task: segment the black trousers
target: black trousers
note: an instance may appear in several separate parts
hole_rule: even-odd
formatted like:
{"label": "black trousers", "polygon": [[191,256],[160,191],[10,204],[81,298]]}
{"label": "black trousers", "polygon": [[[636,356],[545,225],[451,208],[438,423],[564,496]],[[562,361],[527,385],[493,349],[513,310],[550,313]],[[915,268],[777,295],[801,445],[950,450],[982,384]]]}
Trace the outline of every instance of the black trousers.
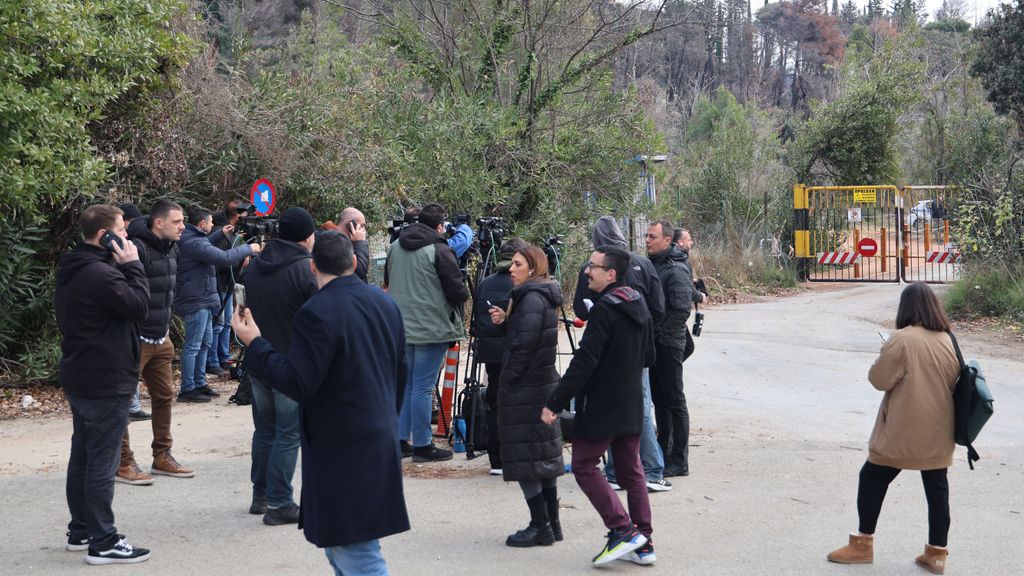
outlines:
{"label": "black trousers", "polygon": [[684,350],[657,345],[655,365],[650,369],[650,375],[652,399],[655,409],[658,442],[664,455],[666,466],[672,461],[688,469],[688,452],[689,418],[683,384],[683,362]]}
{"label": "black trousers", "polygon": [[112,505],[115,489],[115,474],[120,461],[121,441],[128,422],[128,410],[132,395],[107,398],[89,398],[66,395],[72,410],[73,422],[73,433],[67,474],[66,495],[71,518],[68,528],[72,540],[88,537],[92,546],[101,549],[109,547],[117,542],[117,530],[115,526]]}
{"label": "black trousers", "polygon": [[[860,472],[857,503],[860,524],[859,531],[864,534],[874,534],[882,505],[889,485],[901,471],[900,469],[877,465],[866,461]],[[931,470],[922,470],[921,474],[928,506],[929,536],[927,542],[933,546],[946,547],[950,523],[949,492],[946,468]]]}
{"label": "black trousers", "polygon": [[501,368],[501,362],[485,363],[488,382],[485,394],[487,405],[487,411],[486,418],[488,434],[487,445],[487,451],[490,463],[491,469],[501,469],[502,465],[498,418],[498,396]]}

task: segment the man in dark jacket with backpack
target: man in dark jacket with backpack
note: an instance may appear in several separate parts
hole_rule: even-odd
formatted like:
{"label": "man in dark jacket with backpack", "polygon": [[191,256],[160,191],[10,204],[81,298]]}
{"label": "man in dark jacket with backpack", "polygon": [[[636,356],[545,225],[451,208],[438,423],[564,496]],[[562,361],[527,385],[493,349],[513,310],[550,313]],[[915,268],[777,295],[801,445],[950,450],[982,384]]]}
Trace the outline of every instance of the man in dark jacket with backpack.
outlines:
{"label": "man in dark jacket with backpack", "polygon": [[[317,290],[316,280],[310,268],[310,254],[315,242],[315,223],[304,208],[293,207],[284,212],[279,221],[279,236],[269,241],[264,249],[244,271],[239,282],[246,287],[246,306],[262,329],[263,336],[275,349],[283,352],[289,350],[295,314]],[[299,509],[293,498],[292,478],[295,471],[300,441],[299,406],[297,402],[250,374],[253,396],[252,412],[255,430],[253,435],[251,477],[253,488],[252,503],[249,510],[250,514],[263,514],[263,522],[269,526],[299,522]]]}
{"label": "man in dark jacket with backpack", "polygon": [[[653,325],[647,306],[639,292],[618,280],[626,276],[630,260],[627,251],[617,247],[604,247],[593,251],[587,266],[588,285],[598,296],[590,313],[589,323],[577,350],[559,385],[542,412],[542,419],[549,424],[554,422],[559,412],[568,408],[571,398],[576,398],[576,414],[573,432],[572,470],[579,486],[599,513],[610,532],[607,545],[593,560],[597,566],[622,558],[641,564],[654,563],[651,516],[646,483],[639,452],[640,436],[643,424],[642,370],[654,362]],[[614,455],[619,483],[627,490],[628,514],[598,468],[601,456],[610,448]]]}
{"label": "man in dark jacket with backpack", "polygon": [[59,379],[72,411],[74,430],[67,473],[66,495],[71,518],[68,528],[66,550],[87,551],[86,562],[92,564],[132,563],[148,560],[149,550],[131,547],[115,527],[113,510],[114,480],[121,440],[128,422],[129,403],[138,383],[140,348],[138,324],[146,319],[150,303],[149,285],[135,245],[128,241],[121,210],[113,206],[95,205],[84,210],[80,220],[83,242],[61,257],[58,267],[54,297],[57,324],[62,335]]}
{"label": "man in dark jacket with backpack", "polygon": [[[136,246],[150,286],[150,304],[148,316],[139,326],[141,354],[139,370],[150,394],[152,406],[153,456],[152,473],[181,478],[194,477],[194,470],[178,463],[172,454],[171,416],[174,393],[172,366],[175,351],[169,335],[172,304],[176,282],[177,256],[176,244],[184,229],[184,219],[182,207],[168,199],[160,199],[153,204],[148,217],[138,219],[129,226],[128,237]],[[121,460],[116,476],[116,481],[134,485],[152,485],[153,476],[140,470],[130,446],[129,432],[126,428],[122,441]]]}
{"label": "man in dark jacket with backpack", "polygon": [[[671,490],[672,485],[664,476],[665,462],[661,447],[658,443],[651,410],[652,406],[649,369],[643,368],[644,420],[640,446],[640,454],[649,491],[658,492]],[[658,322],[664,313],[664,296],[660,279],[652,263],[647,258],[630,253],[630,266],[622,282],[637,290],[643,296],[653,321]],[[615,219],[610,216],[601,216],[595,224],[592,240],[595,249],[612,246],[626,249],[626,242]],[[580,271],[573,306],[577,317],[585,320],[589,318],[589,308],[599,295],[588,287],[587,270],[585,265]],[[620,489],[615,472],[614,457],[609,453],[605,470],[608,481],[616,489]]]}
{"label": "man in dark jacket with backpack", "polygon": [[657,423],[658,440],[665,457],[665,477],[689,475],[688,452],[689,418],[683,386],[683,362],[688,340],[686,324],[692,305],[692,279],[688,273],[687,257],[672,241],[674,231],[671,222],[660,220],[648,226],[646,237],[647,252],[660,277],[665,297],[665,314],[655,325],[656,362],[651,371],[651,389]]}

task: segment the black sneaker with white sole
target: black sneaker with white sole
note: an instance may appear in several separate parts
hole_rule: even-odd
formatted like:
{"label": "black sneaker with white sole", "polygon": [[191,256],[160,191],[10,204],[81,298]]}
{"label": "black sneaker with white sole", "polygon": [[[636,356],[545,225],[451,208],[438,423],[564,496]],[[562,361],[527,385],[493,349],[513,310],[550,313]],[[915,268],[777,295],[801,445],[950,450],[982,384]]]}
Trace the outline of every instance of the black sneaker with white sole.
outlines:
{"label": "black sneaker with white sole", "polygon": [[70,531],[66,532],[67,542],[65,548],[67,551],[78,552],[87,550],[89,547],[89,538],[87,537],[82,538],[72,537]]}
{"label": "black sneaker with white sole", "polygon": [[655,481],[647,480],[646,485],[649,492],[661,492],[670,491],[672,488],[672,484],[666,478],[662,478]]}
{"label": "black sneaker with white sole", "polygon": [[426,462],[434,462],[451,460],[453,456],[452,451],[438,448],[432,443],[422,447],[414,447],[412,458],[413,462],[421,463]]}
{"label": "black sneaker with white sole", "polygon": [[150,550],[142,548],[137,548],[127,543],[126,539],[122,535],[118,535],[117,541],[111,546],[105,549],[100,549],[90,546],[86,559],[87,563],[93,565],[138,563],[148,560],[150,556]]}

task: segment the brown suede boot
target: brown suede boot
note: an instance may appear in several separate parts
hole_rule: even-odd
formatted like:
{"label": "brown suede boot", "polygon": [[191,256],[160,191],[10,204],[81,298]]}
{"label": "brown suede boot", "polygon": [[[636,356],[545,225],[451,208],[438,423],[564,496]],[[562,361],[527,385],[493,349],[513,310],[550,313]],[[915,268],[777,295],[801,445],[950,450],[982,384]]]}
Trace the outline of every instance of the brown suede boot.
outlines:
{"label": "brown suede boot", "polygon": [[833,551],[827,555],[828,561],[837,563],[848,564],[873,563],[873,535],[868,535],[850,534],[848,545]]}
{"label": "brown suede boot", "polygon": [[926,546],[923,554],[916,557],[916,563],[930,572],[934,574],[944,574],[948,555],[948,550],[945,548],[941,548],[926,544]]}

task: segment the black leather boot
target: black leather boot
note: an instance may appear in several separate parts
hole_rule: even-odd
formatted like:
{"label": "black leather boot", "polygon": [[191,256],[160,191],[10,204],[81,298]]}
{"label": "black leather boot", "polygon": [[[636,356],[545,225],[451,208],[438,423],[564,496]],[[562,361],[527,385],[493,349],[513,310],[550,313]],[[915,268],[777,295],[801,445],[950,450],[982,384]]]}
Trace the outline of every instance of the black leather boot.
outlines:
{"label": "black leather boot", "polygon": [[531,515],[531,522],[527,527],[509,536],[506,540],[506,545],[513,547],[529,547],[541,545],[546,546],[551,545],[556,541],[551,526],[548,520],[548,514],[543,492],[527,500]]}
{"label": "black leather boot", "polygon": [[559,516],[559,508],[557,492],[557,486],[543,489],[543,491],[548,517],[554,537],[556,541],[563,541],[563,536]]}

